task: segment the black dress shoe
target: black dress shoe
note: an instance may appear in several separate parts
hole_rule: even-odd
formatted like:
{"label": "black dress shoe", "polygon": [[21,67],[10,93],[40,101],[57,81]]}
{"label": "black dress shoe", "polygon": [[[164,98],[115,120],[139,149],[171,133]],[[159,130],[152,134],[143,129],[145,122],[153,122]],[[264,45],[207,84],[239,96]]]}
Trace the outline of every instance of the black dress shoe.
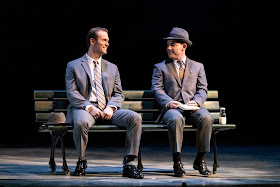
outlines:
{"label": "black dress shoe", "polygon": [[85,160],[78,160],[76,168],[74,172],[73,176],[78,176],[85,175],[85,170],[87,167],[87,161]]}
{"label": "black dress shoe", "polygon": [[183,165],[181,161],[177,161],[179,162],[174,162],[173,168],[174,168],[175,177],[181,177],[185,175],[185,171],[183,167]]}
{"label": "black dress shoe", "polygon": [[126,165],[124,166],[123,167],[123,177],[125,177],[137,179],[142,179],[144,178],[144,174],[138,170],[136,166],[132,165]]}
{"label": "black dress shoe", "polygon": [[205,175],[210,175],[211,173],[208,169],[206,165],[206,164],[205,160],[195,160],[193,164],[193,169],[198,170],[200,174]]}

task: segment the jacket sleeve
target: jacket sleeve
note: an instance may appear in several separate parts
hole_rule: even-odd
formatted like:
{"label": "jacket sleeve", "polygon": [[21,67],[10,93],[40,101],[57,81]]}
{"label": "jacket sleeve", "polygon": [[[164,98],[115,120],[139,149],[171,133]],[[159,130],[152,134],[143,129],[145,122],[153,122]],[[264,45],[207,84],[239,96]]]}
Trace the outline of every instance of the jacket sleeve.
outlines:
{"label": "jacket sleeve", "polygon": [[71,63],[68,63],[66,70],[65,76],[66,90],[67,94],[67,98],[72,105],[76,108],[86,109],[85,108],[86,106],[91,104],[87,99],[82,96],[78,90],[77,82],[75,78],[75,72],[73,67]]}
{"label": "jacket sleeve", "polygon": [[164,108],[166,107],[167,103],[173,100],[170,96],[167,95],[164,89],[163,76],[162,72],[158,64],[157,63],[154,67],[152,78],[152,84],[151,89],[153,93],[155,96],[156,101]]}

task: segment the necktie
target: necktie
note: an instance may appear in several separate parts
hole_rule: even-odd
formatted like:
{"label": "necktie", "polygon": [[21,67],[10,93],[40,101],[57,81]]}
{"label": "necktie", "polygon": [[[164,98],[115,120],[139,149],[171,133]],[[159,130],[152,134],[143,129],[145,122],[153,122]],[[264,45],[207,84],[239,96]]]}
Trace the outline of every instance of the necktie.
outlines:
{"label": "necktie", "polygon": [[179,77],[182,82],[182,78],[183,80],[185,68],[183,67],[184,65],[183,61],[178,61],[176,62],[180,65],[179,70]]}
{"label": "necktie", "polygon": [[100,71],[98,64],[97,66],[97,62],[94,61],[93,63],[95,64],[94,73],[95,84],[96,90],[96,94],[98,105],[98,107],[101,111],[105,109],[106,105],[106,101],[104,93],[104,90],[102,85],[101,76],[101,69]]}

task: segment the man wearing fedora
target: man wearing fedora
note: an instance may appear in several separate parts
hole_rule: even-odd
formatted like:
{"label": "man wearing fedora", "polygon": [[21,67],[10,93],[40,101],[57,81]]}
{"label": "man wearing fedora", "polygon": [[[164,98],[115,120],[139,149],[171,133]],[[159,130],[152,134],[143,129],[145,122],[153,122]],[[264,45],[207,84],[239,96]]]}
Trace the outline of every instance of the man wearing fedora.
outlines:
{"label": "man wearing fedora", "polygon": [[123,176],[131,178],[141,179],[144,177],[142,171],[139,171],[133,162],[138,154],[142,129],[142,119],[140,115],[133,111],[124,109],[120,109],[124,100],[119,72],[117,66],[103,59],[103,55],[107,54],[107,49],[109,45],[108,29],[97,27],[89,30],[86,39],[86,43],[88,47],[87,53],[82,57],[72,61],[67,64],[65,77],[66,83],[67,97],[70,102],[66,118],[66,122],[71,122],[74,124],[73,137],[78,154],[78,160],[74,175],[78,176],[85,175],[85,169],[87,168],[86,151],[88,140],[88,130],[96,123],[108,122],[127,129],[126,138],[126,149],[123,164]]}
{"label": "man wearing fedora", "polygon": [[[205,160],[205,153],[210,151],[210,142],[212,130],[213,120],[208,110],[203,107],[203,104],[207,98],[207,83],[206,76],[203,64],[190,59],[185,54],[187,48],[193,44],[189,39],[189,35],[187,31],[181,28],[173,28],[168,37],[163,39],[167,40],[167,53],[169,58],[160,63],[154,65],[154,68],[152,78],[152,85],[151,89],[155,96],[156,100],[162,108],[162,111],[156,122],[167,124],[170,146],[173,157],[174,165],[173,165],[175,176],[180,177],[186,175],[181,160],[181,151],[183,139],[183,128],[186,123],[191,124],[197,127],[196,138],[197,155],[193,164],[193,168],[203,175],[208,175],[211,173],[207,168]],[[183,110],[178,107],[184,104],[193,109],[191,110]]]}

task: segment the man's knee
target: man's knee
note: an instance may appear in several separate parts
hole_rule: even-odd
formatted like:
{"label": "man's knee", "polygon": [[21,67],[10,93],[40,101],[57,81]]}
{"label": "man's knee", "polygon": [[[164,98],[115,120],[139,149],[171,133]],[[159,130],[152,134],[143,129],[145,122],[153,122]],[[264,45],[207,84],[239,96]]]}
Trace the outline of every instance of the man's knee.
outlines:
{"label": "man's knee", "polygon": [[94,123],[95,121],[91,115],[90,117],[90,114],[86,111],[80,111],[76,112],[73,118],[74,128],[80,129],[83,130],[83,129],[91,127]]}
{"label": "man's knee", "polygon": [[200,123],[203,127],[208,128],[212,128],[213,122],[214,122],[212,117],[210,116],[212,115],[204,115],[206,116],[202,116],[200,119]]}
{"label": "man's knee", "polygon": [[77,128],[83,129],[84,128],[87,126],[88,126],[88,124],[87,120],[86,120],[82,118],[78,119],[73,120],[74,126]]}
{"label": "man's knee", "polygon": [[133,124],[141,127],[142,123],[142,116],[141,115],[137,113],[132,111],[130,115],[130,119]]}
{"label": "man's knee", "polygon": [[210,114],[208,115],[203,116],[201,120],[205,122],[210,124],[213,123],[213,119]]}
{"label": "man's knee", "polygon": [[172,110],[167,111],[167,112],[164,117],[164,121],[167,125],[169,127],[183,126],[185,123],[185,119],[183,115],[179,112],[176,110],[170,109]]}
{"label": "man's knee", "polygon": [[142,119],[141,115],[139,113],[132,111],[131,114],[131,118],[135,120],[136,121],[141,121]]}

